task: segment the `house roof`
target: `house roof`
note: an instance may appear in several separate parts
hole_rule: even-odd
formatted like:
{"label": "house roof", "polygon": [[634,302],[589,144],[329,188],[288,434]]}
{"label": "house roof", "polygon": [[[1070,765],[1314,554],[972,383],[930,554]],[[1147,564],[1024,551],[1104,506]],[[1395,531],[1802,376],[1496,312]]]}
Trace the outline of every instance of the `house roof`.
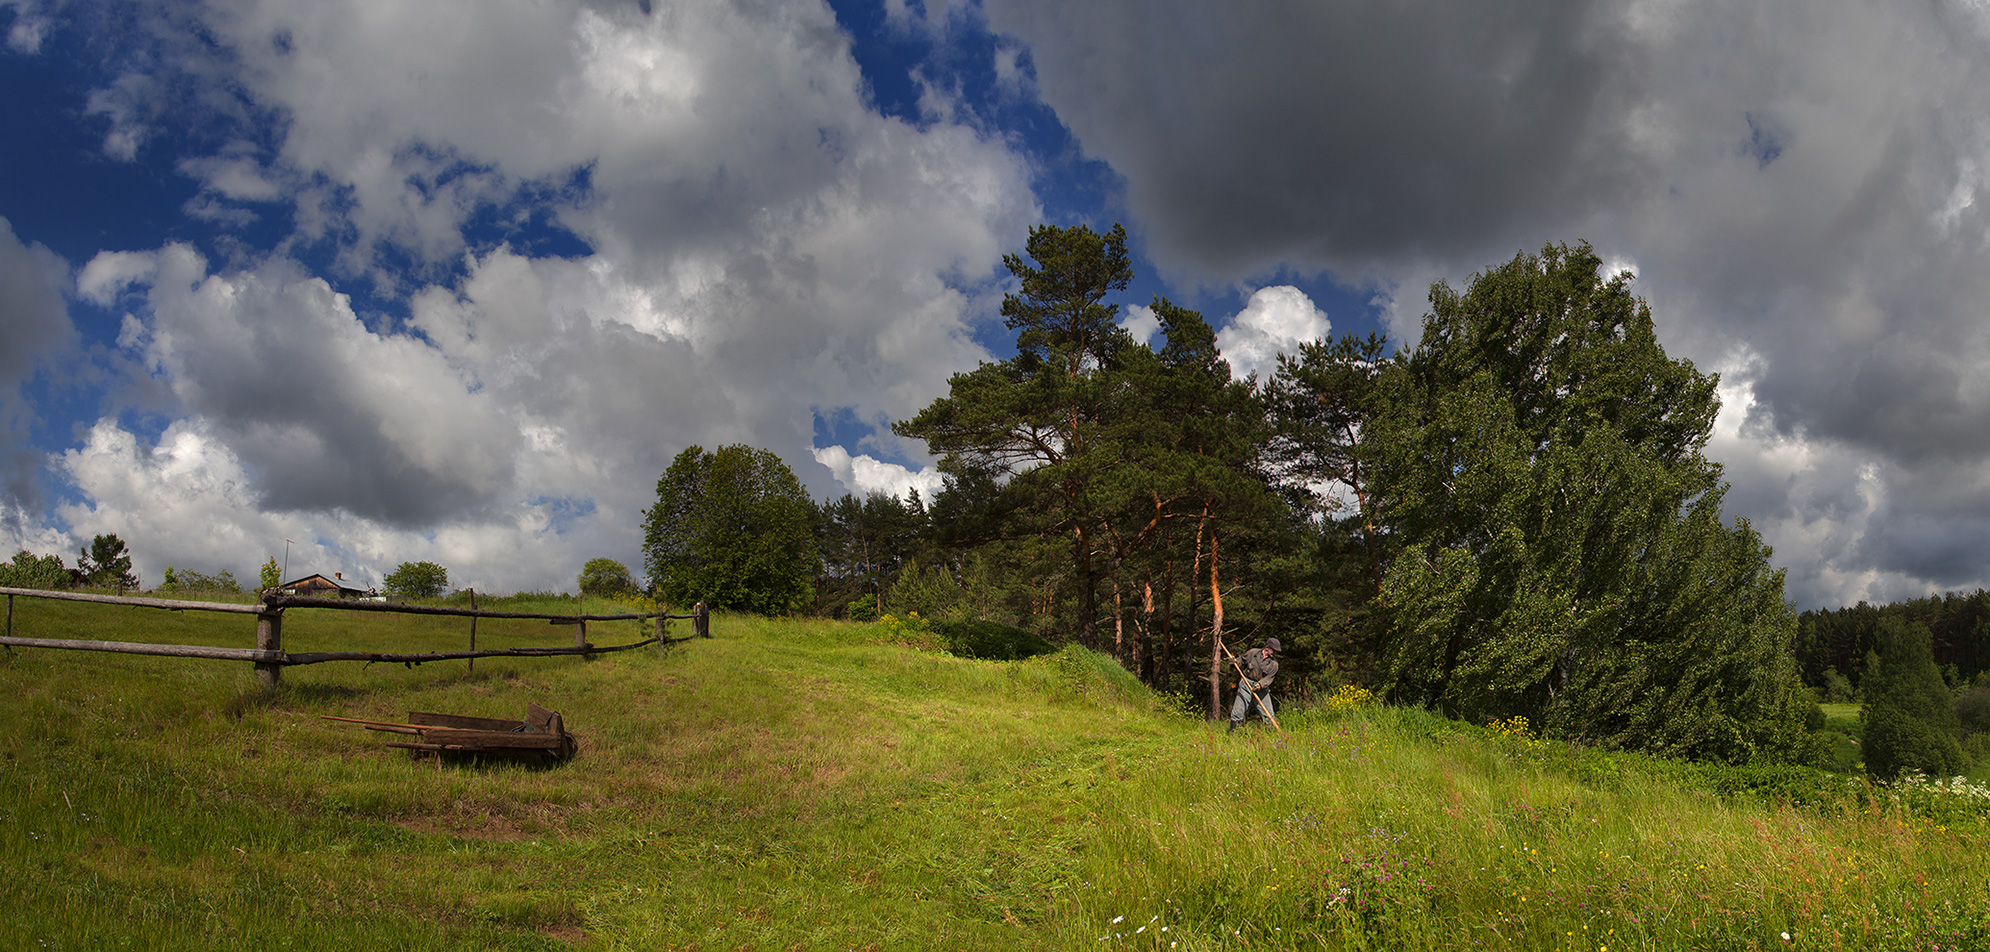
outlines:
{"label": "house roof", "polygon": [[368,591],[368,587],[350,580],[341,579],[319,573],[315,573],[279,584],[279,588],[286,589],[293,588],[312,579],[317,579],[329,585],[344,591],[349,591],[362,594]]}

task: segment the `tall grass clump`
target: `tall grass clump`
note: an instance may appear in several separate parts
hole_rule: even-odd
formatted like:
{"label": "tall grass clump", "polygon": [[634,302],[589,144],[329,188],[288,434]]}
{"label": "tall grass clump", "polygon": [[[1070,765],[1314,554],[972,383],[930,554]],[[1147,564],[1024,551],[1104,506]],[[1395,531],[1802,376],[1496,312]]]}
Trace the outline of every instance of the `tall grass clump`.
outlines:
{"label": "tall grass clump", "polygon": [[1072,939],[1149,948],[1544,949],[1802,948],[1807,949],[1974,949],[1990,947],[1990,863],[1979,849],[1990,828],[1974,792],[1920,788],[1799,805],[1743,783],[1721,796],[1712,771],[1574,749],[1541,739],[1515,721],[1467,730],[1420,712],[1369,707],[1236,741],[1211,733],[1176,757],[1152,763],[1106,792],[1099,851],[1086,854],[1086,889],[1074,900]]}

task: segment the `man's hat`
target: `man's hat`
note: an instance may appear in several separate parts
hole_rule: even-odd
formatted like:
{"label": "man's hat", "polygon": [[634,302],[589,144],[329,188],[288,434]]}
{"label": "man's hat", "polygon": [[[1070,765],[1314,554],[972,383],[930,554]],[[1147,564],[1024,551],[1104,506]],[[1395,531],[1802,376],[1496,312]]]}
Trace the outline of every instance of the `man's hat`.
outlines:
{"label": "man's hat", "polygon": [[1264,648],[1272,653],[1276,653],[1282,650],[1281,642],[1275,637],[1266,640],[1264,644]]}

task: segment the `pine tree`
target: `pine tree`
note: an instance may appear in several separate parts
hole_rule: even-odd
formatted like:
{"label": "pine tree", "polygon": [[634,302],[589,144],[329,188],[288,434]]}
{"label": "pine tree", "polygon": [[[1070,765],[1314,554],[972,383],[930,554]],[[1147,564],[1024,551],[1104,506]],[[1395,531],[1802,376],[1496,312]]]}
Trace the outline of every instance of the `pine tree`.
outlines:
{"label": "pine tree", "polygon": [[1076,632],[1079,642],[1095,646],[1100,568],[1095,557],[1102,512],[1097,488],[1122,457],[1105,432],[1126,389],[1120,386],[1120,358],[1133,340],[1113,322],[1118,310],[1105,299],[1128,285],[1133,275],[1123,227],[1100,234],[1083,225],[1066,228],[1046,224],[1032,229],[1026,244],[1027,257],[1006,254],[1004,265],[1018,281],[1018,290],[1005,296],[1001,308],[1008,328],[1017,332],[1017,356],[950,378],[948,395],[933,402],[913,419],[894,424],[894,433],[925,440],[949,474],[992,468],[1010,475],[1004,494],[1029,500],[1009,509],[1034,516],[1036,533],[1068,538],[1077,605]]}

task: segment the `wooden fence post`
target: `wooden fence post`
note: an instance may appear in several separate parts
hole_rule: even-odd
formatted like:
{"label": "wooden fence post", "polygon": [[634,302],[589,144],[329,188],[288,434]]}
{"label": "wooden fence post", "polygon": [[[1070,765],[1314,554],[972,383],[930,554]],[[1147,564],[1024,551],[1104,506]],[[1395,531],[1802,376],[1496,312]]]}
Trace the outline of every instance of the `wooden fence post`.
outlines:
{"label": "wooden fence post", "polygon": [[584,618],[577,621],[575,641],[575,648],[587,648],[589,645],[587,639],[587,623]]}
{"label": "wooden fence post", "polygon": [[666,656],[668,652],[668,642],[666,638],[667,619],[660,612],[654,619],[654,627],[658,650],[660,656]]}
{"label": "wooden fence post", "polygon": [[[469,651],[476,651],[477,629],[478,617],[472,614],[471,619],[469,637]],[[476,594],[472,588],[469,592],[470,607],[474,612],[477,608]],[[467,673],[473,675],[475,658],[468,658]]]}
{"label": "wooden fence post", "polygon": [[701,600],[694,607],[694,623],[696,636],[703,638],[710,638],[708,609]]}
{"label": "wooden fence post", "polygon": [[[257,616],[256,639],[256,649],[268,651],[281,651],[281,609],[266,609]],[[263,689],[273,692],[279,687],[281,679],[281,665],[259,661],[254,665]]]}

